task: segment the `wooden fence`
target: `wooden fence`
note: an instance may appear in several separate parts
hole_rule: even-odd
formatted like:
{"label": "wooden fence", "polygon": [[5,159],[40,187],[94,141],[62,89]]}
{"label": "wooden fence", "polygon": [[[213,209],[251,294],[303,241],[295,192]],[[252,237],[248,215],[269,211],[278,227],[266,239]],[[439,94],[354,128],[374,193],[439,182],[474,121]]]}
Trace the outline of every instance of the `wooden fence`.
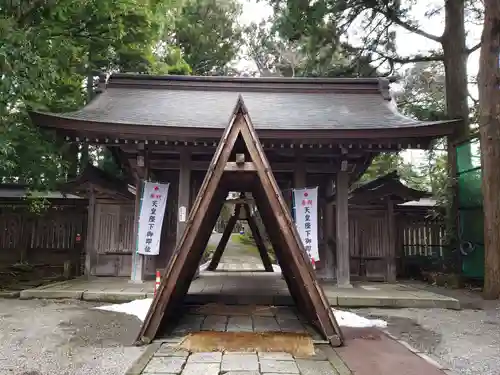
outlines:
{"label": "wooden fence", "polygon": [[444,254],[447,240],[446,239],[445,225],[443,221],[438,220],[427,217],[418,217],[410,216],[402,218],[398,226],[398,249],[399,253],[398,270],[399,277],[410,278],[421,278],[422,272],[431,271],[439,271],[443,269],[444,263]]}
{"label": "wooden fence", "polygon": [[86,202],[71,202],[53,204],[38,214],[31,212],[25,204],[21,203],[0,204],[0,267],[5,267],[18,263],[27,263],[35,265],[43,265],[53,267],[63,267],[65,262],[70,261],[76,274],[80,274],[84,261],[84,244],[87,216]]}

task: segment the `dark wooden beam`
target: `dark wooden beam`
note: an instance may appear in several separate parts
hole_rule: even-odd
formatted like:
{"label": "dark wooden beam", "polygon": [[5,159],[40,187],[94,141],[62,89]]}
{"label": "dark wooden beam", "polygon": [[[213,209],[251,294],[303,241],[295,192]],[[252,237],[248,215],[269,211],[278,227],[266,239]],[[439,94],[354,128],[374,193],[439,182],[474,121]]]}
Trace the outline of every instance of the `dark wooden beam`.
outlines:
{"label": "dark wooden beam", "polygon": [[241,208],[241,204],[238,204],[235,208],[233,215],[229,219],[222,236],[213,255],[210,263],[207,268],[208,271],[215,271],[221,259],[236,223],[238,221],[239,215]]}
{"label": "dark wooden beam", "polygon": [[337,285],[340,287],[350,287],[350,260],[349,237],[349,226],[348,203],[348,175],[346,171],[338,171],[336,182],[336,239],[337,271],[336,269]]}
{"label": "dark wooden beam", "polygon": [[269,256],[268,251],[265,245],[262,237],[255,220],[255,217],[251,215],[250,205],[244,203],[244,210],[247,217],[247,221],[261,258],[264,268],[266,272],[274,272],[273,266]]}
{"label": "dark wooden beam", "polygon": [[[332,164],[305,163],[304,166],[306,169],[307,173],[326,174],[331,174],[336,172],[338,165]],[[175,160],[151,160],[151,168],[157,170],[177,170],[180,166],[180,162]],[[297,167],[297,163],[281,163],[271,163],[272,172],[293,172]],[[197,171],[207,171],[211,161],[191,161],[191,169]]]}

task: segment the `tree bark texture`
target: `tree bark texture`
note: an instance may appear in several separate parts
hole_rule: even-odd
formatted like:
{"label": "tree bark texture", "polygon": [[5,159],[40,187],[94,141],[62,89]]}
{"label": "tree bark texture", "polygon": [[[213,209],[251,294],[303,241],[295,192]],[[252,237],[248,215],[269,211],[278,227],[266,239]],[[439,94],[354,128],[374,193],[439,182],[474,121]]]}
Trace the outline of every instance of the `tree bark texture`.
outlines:
{"label": "tree bark texture", "polygon": [[480,127],[482,166],[482,184],[484,204],[485,277],[483,293],[486,299],[496,299],[500,297],[500,167],[500,66],[499,62],[500,48],[500,2],[496,0],[485,0],[485,18],[482,36],[482,46],[480,58],[479,81]]}
{"label": "tree bark texture", "polygon": [[456,124],[455,131],[448,139],[448,157],[449,191],[450,201],[447,216],[447,230],[451,238],[450,245],[451,252],[449,252],[446,260],[451,272],[458,272],[460,267],[460,254],[457,250],[459,245],[458,227],[458,188],[456,179],[457,173],[456,142],[467,138],[469,134],[469,117],[468,94],[467,61],[469,55],[466,44],[465,17],[465,0],[445,0],[445,29],[441,39],[444,57],[443,62],[445,70],[446,100],[446,114],[449,119],[461,119],[462,121]]}

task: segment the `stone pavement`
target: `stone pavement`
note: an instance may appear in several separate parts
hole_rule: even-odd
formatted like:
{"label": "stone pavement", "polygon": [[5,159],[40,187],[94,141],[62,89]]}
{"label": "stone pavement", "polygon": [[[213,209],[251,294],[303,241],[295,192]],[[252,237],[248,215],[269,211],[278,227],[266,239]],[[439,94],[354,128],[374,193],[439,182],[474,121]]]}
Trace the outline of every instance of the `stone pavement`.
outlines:
{"label": "stone pavement", "polygon": [[129,370],[126,375],[137,375],[141,374],[148,375],[158,374],[169,375],[217,375],[221,374],[228,375],[312,375],[349,375],[351,372],[333,350],[325,345],[321,345],[326,349],[315,348],[316,353],[314,357],[305,358],[295,357],[288,353],[280,352],[205,352],[193,353],[180,349],[169,343],[155,343],[144,359],[145,365],[142,371],[136,372],[139,368]]}
{"label": "stone pavement", "polygon": [[330,346],[323,344],[315,345],[315,355],[306,357],[282,352],[261,352],[247,348],[237,348],[244,351],[234,351],[190,352],[184,349],[182,343],[188,333],[203,331],[236,332],[291,332],[308,335],[313,339],[322,340],[318,333],[304,321],[295,309],[285,307],[251,306],[205,305],[203,306],[189,306],[176,326],[162,338],[150,345],[143,355],[128,371],[127,375],[177,374],[186,375],[202,374],[207,375],[261,375],[293,374],[312,375],[347,375],[352,373]]}
{"label": "stone pavement", "polygon": [[[202,271],[199,277],[191,283],[186,302],[200,304],[220,302],[230,304],[294,305],[286,284],[278,271],[273,273],[240,271],[228,272],[218,272]],[[441,295],[419,288],[419,284],[354,283],[354,288],[337,288],[334,283],[320,282],[331,306],[348,307],[389,307],[440,308],[459,309],[460,305],[457,299]],[[107,302],[124,302],[153,296],[154,286],[154,281],[147,281],[141,284],[133,284],[126,278],[101,277],[89,279],[81,278],[47,285],[37,288],[23,290],[20,294],[21,299],[37,298],[58,299],[65,298]]]}
{"label": "stone pavement", "polygon": [[318,343],[321,339],[317,332],[304,321],[295,309],[283,307],[251,306],[203,305],[205,306],[189,306],[178,323],[171,331],[152,343],[128,371],[125,375],[151,375],[155,374],[174,375],[292,375],[390,375],[394,374],[417,375],[452,375],[448,370],[442,369],[440,365],[424,354],[415,350],[405,343],[375,328],[342,328],[345,338],[345,347],[333,348],[326,344],[315,344],[313,356],[293,355],[293,345],[288,346],[289,352],[277,351],[270,352],[254,350],[251,343],[245,347],[232,347],[223,351],[209,351],[205,341],[202,347],[204,351],[194,350],[192,345],[186,345],[190,333],[205,331],[246,332],[291,332],[308,335]]}

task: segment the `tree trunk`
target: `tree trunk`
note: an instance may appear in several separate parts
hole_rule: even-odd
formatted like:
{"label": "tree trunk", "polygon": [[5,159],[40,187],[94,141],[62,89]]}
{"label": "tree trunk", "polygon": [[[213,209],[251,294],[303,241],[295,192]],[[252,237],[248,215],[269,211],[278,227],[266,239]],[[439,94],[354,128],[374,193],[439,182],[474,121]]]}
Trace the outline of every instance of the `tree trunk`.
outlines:
{"label": "tree trunk", "polygon": [[485,18],[482,39],[482,46],[480,59],[479,80],[480,128],[482,164],[482,179],[484,219],[485,267],[485,274],[483,294],[485,299],[496,299],[500,297],[500,170],[500,112],[500,67],[499,63],[500,47],[500,4],[498,0],[485,0]]}
{"label": "tree trunk", "polygon": [[467,66],[468,53],[466,43],[465,20],[465,0],[445,0],[445,28],[442,38],[442,44],[444,55],[444,60],[446,91],[446,110],[448,119],[463,119],[456,125],[454,133],[448,139],[448,156],[449,190],[450,202],[447,214],[447,231],[451,240],[449,244],[451,250],[448,254],[446,263],[451,266],[449,271],[458,272],[460,268],[460,254],[458,250],[458,188],[456,179],[457,175],[456,142],[467,138],[469,134],[469,118]]}

